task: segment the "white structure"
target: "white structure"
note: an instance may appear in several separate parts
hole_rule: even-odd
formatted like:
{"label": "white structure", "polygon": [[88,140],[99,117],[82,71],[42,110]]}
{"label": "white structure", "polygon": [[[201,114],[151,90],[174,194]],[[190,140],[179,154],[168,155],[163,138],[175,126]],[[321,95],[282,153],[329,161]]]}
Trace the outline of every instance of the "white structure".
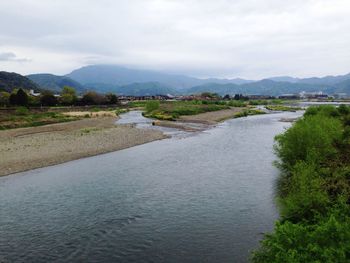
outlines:
{"label": "white structure", "polygon": [[39,96],[42,94],[40,93],[35,93],[35,92],[32,88],[29,93],[31,94],[29,95],[36,96],[34,97]]}

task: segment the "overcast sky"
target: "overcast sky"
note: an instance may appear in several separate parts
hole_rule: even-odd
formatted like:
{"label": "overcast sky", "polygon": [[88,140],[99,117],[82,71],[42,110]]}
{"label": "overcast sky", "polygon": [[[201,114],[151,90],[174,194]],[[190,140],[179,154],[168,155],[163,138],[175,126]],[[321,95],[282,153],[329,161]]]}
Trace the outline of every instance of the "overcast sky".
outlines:
{"label": "overcast sky", "polygon": [[201,77],[239,77],[255,79],[274,76],[287,75],[302,77],[335,74],[342,74],[350,72],[350,0],[295,0],[291,1],[275,0],[80,0],[0,0],[0,70],[19,72],[23,74],[47,72],[58,74],[65,74],[81,66],[92,64],[117,64],[137,68],[155,69]]}

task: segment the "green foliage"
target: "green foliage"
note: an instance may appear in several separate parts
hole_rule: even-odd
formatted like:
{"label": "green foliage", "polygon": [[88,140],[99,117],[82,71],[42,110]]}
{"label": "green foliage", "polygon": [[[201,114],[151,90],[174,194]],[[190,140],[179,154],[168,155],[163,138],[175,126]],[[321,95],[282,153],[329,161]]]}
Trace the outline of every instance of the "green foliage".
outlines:
{"label": "green foliage", "polygon": [[16,95],[16,104],[22,106],[27,106],[28,104],[28,96],[26,92],[25,93],[23,89],[19,89]]}
{"label": "green foliage", "polygon": [[107,102],[106,97],[93,91],[91,91],[84,94],[81,101],[83,105],[98,105],[105,104]]}
{"label": "green foliage", "polygon": [[228,102],[228,105],[232,107],[246,107],[247,105],[247,103],[241,100],[232,100]]}
{"label": "green foliage", "polygon": [[20,89],[17,91],[12,93],[9,97],[9,102],[11,105],[26,106],[28,105],[28,96],[26,92],[22,89]]}
{"label": "green foliage", "polygon": [[147,117],[154,118],[162,120],[175,120],[181,116],[186,115],[194,115],[207,112],[220,110],[230,108],[226,104],[226,102],[220,103],[213,101],[208,102],[210,103],[203,103],[204,101],[195,100],[193,101],[180,101],[164,102],[160,103],[158,102],[154,103],[154,101],[150,101],[146,103],[146,112],[144,115]]}
{"label": "green foliage", "polygon": [[329,215],[323,218],[315,224],[310,224],[304,223],[294,224],[287,221],[283,223],[277,222],[274,233],[265,236],[260,249],[253,254],[253,262],[260,263],[319,263],[323,262],[334,263],[334,262],[341,263],[349,262],[350,254],[350,222],[349,217],[342,216],[342,211],[332,210]]}
{"label": "green foliage", "polygon": [[327,159],[333,157],[337,154],[337,150],[334,146],[334,142],[338,141],[342,136],[342,125],[340,120],[323,115],[307,115],[302,119],[296,122],[294,126],[289,129],[283,134],[276,137],[277,145],[275,148],[278,156],[281,160],[284,167],[290,169],[300,160],[304,160],[310,162],[322,162]]}
{"label": "green foliage", "polygon": [[18,107],[16,110],[15,114],[18,115],[28,115],[29,111],[28,108],[21,106],[23,107]]}
{"label": "green foliage", "polygon": [[16,128],[25,127],[41,126],[42,125],[57,123],[70,121],[79,119],[79,117],[74,117],[63,115],[62,113],[52,112],[31,112],[26,107],[20,107],[16,109],[15,115],[14,113],[4,116],[0,120],[0,130]]}
{"label": "green foliage", "polygon": [[156,110],[159,109],[160,105],[159,101],[154,100],[152,101],[148,101],[145,106],[146,111],[147,113],[151,113],[151,112]]}
{"label": "green foliage", "polygon": [[58,104],[58,100],[57,99],[53,94],[52,92],[47,91],[42,93],[40,99],[40,103],[44,106],[54,106]]}
{"label": "green foliage", "polygon": [[303,119],[298,120],[294,125],[283,134],[276,137],[276,151],[281,161],[279,165],[281,173],[278,183],[278,197],[281,219],[277,222],[274,233],[265,235],[260,248],[253,255],[253,262],[266,262],[270,263],[277,262],[350,262],[350,149],[350,134],[347,128],[347,122],[350,112],[350,107],[342,106],[338,108],[331,106],[321,106],[319,107],[310,107],[306,112]]}
{"label": "green foliage", "polygon": [[107,95],[106,93],[106,99],[108,104],[116,104],[118,103],[118,99],[117,95],[112,93],[108,93]]}
{"label": "green foliage", "polygon": [[296,107],[281,105],[268,105],[264,107],[267,109],[273,111],[293,111],[302,110],[302,108],[300,107]]}
{"label": "green foliage", "polygon": [[301,219],[306,220],[312,220],[315,215],[324,213],[328,205],[329,201],[327,193],[323,186],[325,182],[323,178],[318,175],[315,166],[302,162],[298,162],[293,168],[292,175],[289,180],[283,196],[279,200],[281,209],[280,213],[283,219],[287,219],[293,222],[295,222]]}
{"label": "green foliage", "polygon": [[76,92],[74,88],[69,86],[64,86],[61,92],[60,102],[64,105],[73,105],[75,103],[77,99]]}
{"label": "green foliage", "polygon": [[265,114],[265,112],[260,110],[254,109],[244,109],[244,110],[239,112],[234,115],[234,118],[238,118],[245,117],[253,115]]}
{"label": "green foliage", "polygon": [[6,92],[0,92],[0,106],[8,106],[10,103],[10,93]]}

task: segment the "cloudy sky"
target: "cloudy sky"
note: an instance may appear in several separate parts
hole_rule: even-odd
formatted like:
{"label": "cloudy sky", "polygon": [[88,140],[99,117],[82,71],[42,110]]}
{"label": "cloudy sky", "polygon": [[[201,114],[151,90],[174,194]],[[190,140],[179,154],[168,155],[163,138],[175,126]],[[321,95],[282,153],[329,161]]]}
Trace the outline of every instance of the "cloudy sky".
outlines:
{"label": "cloudy sky", "polygon": [[0,0],[0,70],[13,71],[24,74],[44,72],[59,74],[65,74],[76,68],[91,64],[117,64],[137,68],[144,68],[191,75],[201,77],[240,77],[256,79],[270,76],[289,75],[303,77],[350,73],[350,0],[295,0],[291,1],[273,0],[98,0]]}

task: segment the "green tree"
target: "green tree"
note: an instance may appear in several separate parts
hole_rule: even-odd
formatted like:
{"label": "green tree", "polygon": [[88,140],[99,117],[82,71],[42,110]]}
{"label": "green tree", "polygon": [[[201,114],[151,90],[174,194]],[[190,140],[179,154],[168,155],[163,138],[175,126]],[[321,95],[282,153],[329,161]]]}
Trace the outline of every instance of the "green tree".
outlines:
{"label": "green tree", "polygon": [[26,92],[25,93],[23,89],[19,89],[16,95],[16,104],[22,106],[27,106],[28,104],[28,96]]}
{"label": "green tree", "polygon": [[57,105],[58,101],[57,99],[52,92],[48,91],[42,93],[40,99],[40,103],[44,106],[53,106]]}
{"label": "green tree", "polygon": [[0,106],[8,106],[10,103],[10,93],[6,92],[0,92]]}
{"label": "green tree", "polygon": [[110,104],[116,104],[118,103],[118,99],[117,95],[112,93],[108,93],[107,95],[106,93],[106,99],[109,105]]}
{"label": "green tree", "polygon": [[10,106],[11,105],[17,105],[17,98],[16,93],[11,93],[9,99]]}
{"label": "green tree", "polygon": [[81,101],[83,105],[96,105],[105,104],[107,102],[105,97],[100,94],[97,93],[93,91],[91,91],[86,93],[85,93]]}
{"label": "green tree", "polygon": [[73,87],[65,86],[64,86],[62,90],[60,100],[62,104],[67,105],[71,105],[75,103],[77,99],[76,92],[74,88]]}

